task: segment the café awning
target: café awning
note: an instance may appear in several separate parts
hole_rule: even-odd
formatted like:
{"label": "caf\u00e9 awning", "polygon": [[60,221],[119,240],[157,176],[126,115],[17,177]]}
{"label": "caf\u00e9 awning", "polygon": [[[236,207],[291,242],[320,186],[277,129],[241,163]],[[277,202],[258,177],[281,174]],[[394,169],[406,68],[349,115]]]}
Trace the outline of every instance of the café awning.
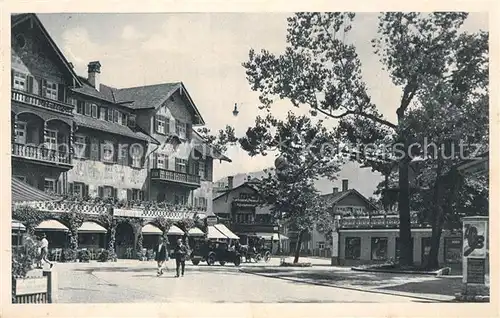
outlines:
{"label": "caf\u00e9 awning", "polygon": [[12,230],[17,231],[25,231],[26,229],[26,228],[21,222],[16,220],[12,220],[11,222],[11,226]]}
{"label": "caf\u00e9 awning", "polygon": [[215,226],[212,225],[207,227],[207,238],[210,239],[228,239],[228,237],[218,230]]}
{"label": "caf\u00e9 awning", "polygon": [[223,224],[216,224],[213,226],[228,238],[230,239],[234,239],[238,240],[240,238],[230,230]]}
{"label": "caf\u00e9 awning", "polygon": [[174,225],[171,225],[168,231],[167,235],[184,235],[184,231],[183,231],[178,227]]}
{"label": "caf\u00e9 awning", "polygon": [[161,235],[164,233],[159,228],[152,224],[146,224],[142,229],[142,234],[151,235]]}
{"label": "caf\u00e9 awning", "polygon": [[195,228],[191,228],[188,232],[188,235],[191,236],[204,236],[205,234],[202,230],[196,227],[193,227]]}
{"label": "caf\u00e9 awning", "polygon": [[22,202],[45,201],[60,201],[62,198],[48,194],[43,191],[32,186],[18,179],[13,177],[11,181],[12,202]]}
{"label": "caf\u00e9 awning", "polygon": [[40,231],[62,231],[67,232],[69,229],[64,225],[60,222],[52,219],[53,220],[46,220],[41,222],[35,229],[35,230]]}
{"label": "caf\u00e9 awning", "polygon": [[262,238],[266,240],[269,240],[278,241],[280,237],[281,241],[286,240],[290,239],[286,236],[282,234],[279,235],[279,238],[277,233],[255,233],[255,236]]}
{"label": "caf\u00e9 awning", "polygon": [[107,230],[96,222],[84,222],[80,228],[78,230],[79,233],[107,233]]}

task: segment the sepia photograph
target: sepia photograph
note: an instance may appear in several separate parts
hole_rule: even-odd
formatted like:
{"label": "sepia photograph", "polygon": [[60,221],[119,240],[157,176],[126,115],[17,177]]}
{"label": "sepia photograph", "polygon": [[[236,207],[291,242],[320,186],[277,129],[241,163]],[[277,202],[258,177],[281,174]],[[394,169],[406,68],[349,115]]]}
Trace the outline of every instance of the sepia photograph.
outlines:
{"label": "sepia photograph", "polygon": [[11,241],[3,243],[11,253],[11,304],[200,303],[216,304],[343,303],[490,303],[490,272],[489,159],[490,152],[489,17],[487,12],[436,11],[422,12],[311,12],[296,12],[14,13],[10,14],[10,77],[11,181]]}

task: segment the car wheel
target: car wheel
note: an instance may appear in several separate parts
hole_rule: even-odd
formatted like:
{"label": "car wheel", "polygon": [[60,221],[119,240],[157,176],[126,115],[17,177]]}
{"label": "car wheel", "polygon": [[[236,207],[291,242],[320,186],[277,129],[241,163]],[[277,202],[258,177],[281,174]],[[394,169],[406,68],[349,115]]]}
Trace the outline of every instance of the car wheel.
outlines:
{"label": "car wheel", "polygon": [[266,263],[269,262],[269,261],[271,257],[270,252],[266,252],[264,256],[264,260]]}
{"label": "car wheel", "polygon": [[214,265],[215,263],[215,256],[216,255],[212,254],[208,256],[207,260],[207,264],[210,266]]}
{"label": "car wheel", "polygon": [[262,258],[261,254],[259,252],[255,257],[255,262],[260,262]]}
{"label": "car wheel", "polygon": [[223,266],[224,266],[226,262],[224,261],[219,261],[220,265]]}
{"label": "car wheel", "polygon": [[239,257],[237,257],[234,262],[235,267],[236,266],[240,266],[241,262],[241,258]]}
{"label": "car wheel", "polygon": [[192,260],[192,264],[194,265],[198,265],[200,261],[198,260]]}

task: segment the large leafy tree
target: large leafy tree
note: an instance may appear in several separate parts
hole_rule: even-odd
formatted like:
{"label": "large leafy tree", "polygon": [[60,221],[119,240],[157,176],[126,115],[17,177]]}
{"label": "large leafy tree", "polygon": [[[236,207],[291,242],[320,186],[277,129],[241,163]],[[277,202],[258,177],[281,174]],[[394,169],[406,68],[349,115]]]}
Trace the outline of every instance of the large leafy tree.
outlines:
{"label": "large leafy tree", "polygon": [[297,116],[289,112],[286,120],[279,120],[269,114],[265,117],[256,117],[255,126],[249,128],[244,136],[238,139],[239,145],[252,156],[266,155],[273,150],[280,156],[276,159],[276,170],[268,173],[267,177],[262,178],[256,185],[264,203],[272,206],[271,210],[273,218],[298,232],[298,240],[296,246],[294,262],[298,262],[301,243],[306,233],[311,230],[321,214],[328,213],[322,207],[319,195],[314,186],[314,181],[321,177],[334,178],[339,169],[339,162],[336,158],[338,148],[333,142],[333,135],[323,126],[321,121],[314,124],[308,116]]}
{"label": "large leafy tree", "polygon": [[[426,14],[394,12],[380,14],[377,36],[372,40],[375,51],[389,73],[393,83],[402,89],[402,98],[396,107],[397,123],[384,119],[371,99],[361,75],[361,64],[354,45],[345,41],[355,17],[354,13],[298,13],[288,19],[287,48],[279,56],[263,49],[259,54],[251,49],[248,61],[243,64],[250,84],[253,90],[260,92],[261,107],[269,110],[275,98],[287,98],[296,106],[305,105],[311,108],[311,115],[322,115],[340,120],[339,134],[356,146],[370,144],[389,146],[392,152],[396,143],[400,151],[381,155],[372,151],[357,152],[357,160],[376,168],[390,171],[394,165],[398,170],[400,233],[401,246],[400,263],[407,266],[413,263],[411,239],[408,167],[412,157],[408,147],[415,139],[404,126],[411,104],[425,87],[429,78],[458,77],[467,65],[458,63],[450,63],[461,41],[459,29],[467,17],[467,13],[455,12],[439,12]],[[383,159],[374,161],[374,156]]]}

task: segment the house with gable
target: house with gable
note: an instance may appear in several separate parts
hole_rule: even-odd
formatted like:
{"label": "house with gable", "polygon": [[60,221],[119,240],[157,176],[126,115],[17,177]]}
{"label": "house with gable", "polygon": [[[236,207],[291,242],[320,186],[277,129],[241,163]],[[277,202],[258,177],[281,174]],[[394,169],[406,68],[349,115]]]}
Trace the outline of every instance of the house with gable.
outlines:
{"label": "house with gable", "polygon": [[[118,216],[153,218],[160,215],[176,220],[196,215],[203,217],[212,214],[212,180],[214,160],[227,161],[231,160],[211,148],[194,129],[206,123],[183,82],[167,83],[126,88],[118,88],[101,83],[101,74],[105,69],[98,60],[89,62],[87,75],[81,76],[76,74],[72,64],[66,59],[39,19],[36,14],[14,14],[11,18],[11,66],[12,176],[27,185],[25,192],[29,193],[33,187],[53,194],[83,199],[92,198],[109,199],[125,208],[113,208],[113,215]],[[124,223],[119,225],[116,232],[117,240],[122,246],[122,250],[134,248],[140,231],[129,224]],[[36,207],[41,211],[53,211],[68,212],[62,204],[57,209],[40,202]],[[154,210],[143,208],[142,201],[164,202],[163,208]],[[90,241],[104,247],[104,239],[91,238]],[[158,234],[159,229],[153,229],[149,234]],[[130,208],[131,202],[138,207],[134,210]],[[47,233],[55,229],[43,228]],[[83,240],[79,243],[85,245],[87,241]]]}

